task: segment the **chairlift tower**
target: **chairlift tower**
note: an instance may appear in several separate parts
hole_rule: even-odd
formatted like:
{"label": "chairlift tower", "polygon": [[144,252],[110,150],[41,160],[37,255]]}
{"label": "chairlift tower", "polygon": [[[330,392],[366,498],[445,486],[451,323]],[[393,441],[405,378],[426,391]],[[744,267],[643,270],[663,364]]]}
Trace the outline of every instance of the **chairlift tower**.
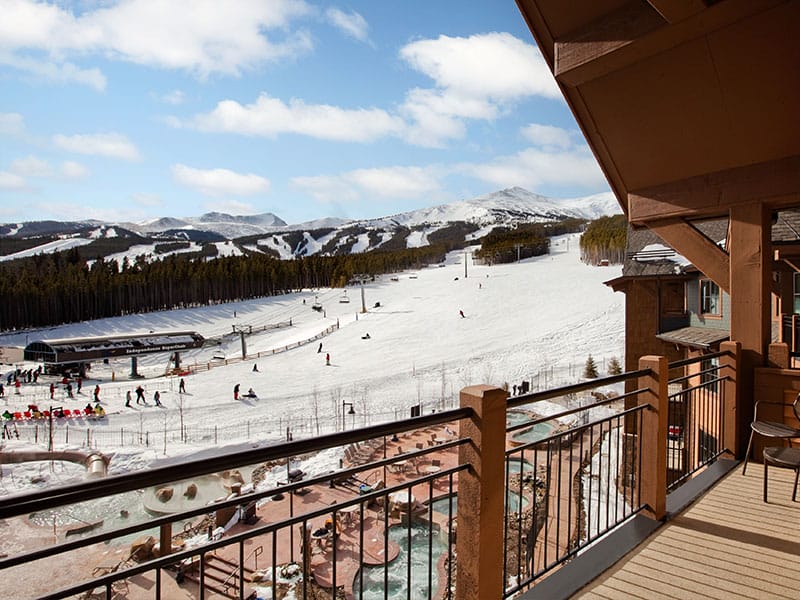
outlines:
{"label": "chairlift tower", "polygon": [[361,291],[361,296],[362,306],[361,313],[366,313],[367,311],[365,299],[365,291],[364,284],[368,276],[365,274],[354,274],[353,279],[358,281]]}

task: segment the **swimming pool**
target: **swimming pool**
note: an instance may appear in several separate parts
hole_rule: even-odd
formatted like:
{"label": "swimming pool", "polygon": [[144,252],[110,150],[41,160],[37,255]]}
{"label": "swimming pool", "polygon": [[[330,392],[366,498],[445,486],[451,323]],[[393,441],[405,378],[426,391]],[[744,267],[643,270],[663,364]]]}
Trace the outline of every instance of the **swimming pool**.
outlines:
{"label": "swimming pool", "polygon": [[509,474],[526,473],[534,471],[535,466],[527,460],[516,457],[508,457],[506,460],[507,470]]}
{"label": "swimming pool", "polygon": [[526,412],[514,411],[507,411],[506,416],[506,426],[509,427],[523,423],[531,420],[536,417]]}
{"label": "swimming pool", "polygon": [[540,441],[546,438],[554,432],[557,427],[556,424],[548,422],[542,422],[517,432],[512,437],[512,441],[519,443],[527,443]]}
{"label": "swimming pool", "polygon": [[[507,490],[506,498],[509,512],[519,512],[520,504],[523,509],[528,507],[530,503],[529,499],[525,496],[520,496],[516,490]],[[444,515],[448,515],[450,499],[450,497],[443,497],[431,502],[433,510]],[[453,516],[457,515],[458,495],[452,495]]]}
{"label": "swimming pool", "polygon": [[[216,499],[228,496],[230,491],[225,485],[226,481],[217,475],[204,475],[192,479],[141,490],[122,493],[106,497],[103,502],[89,501],[63,506],[56,509],[34,512],[29,515],[30,521],[38,526],[51,528],[55,525],[63,536],[69,530],[86,527],[85,531],[77,531],[68,537],[77,538],[96,534],[147,522],[156,517],[188,510],[205,506]],[[156,497],[157,488],[173,488],[172,496],[164,503]],[[116,538],[117,542],[125,542],[145,534],[157,534],[157,529],[141,531],[124,537]],[[244,479],[249,482],[254,467],[248,466],[239,469]],[[179,521],[173,524],[173,531],[177,533],[184,525],[184,521]],[[187,493],[193,483],[196,489],[194,495]],[[96,523],[96,527],[87,527]]]}
{"label": "swimming pool", "polygon": [[[354,579],[353,586],[354,597],[358,600],[384,600],[384,577],[386,573],[386,587],[389,598],[408,598],[408,574],[408,542],[409,528],[403,525],[389,527],[389,539],[399,545],[399,555],[387,565],[364,566]],[[433,597],[439,586],[437,566],[440,557],[447,549],[447,533],[441,533],[435,525],[431,529],[427,521],[412,521],[410,525],[411,537],[411,598],[424,598]],[[431,579],[431,589],[429,594],[428,582],[429,572]],[[363,575],[363,596],[360,590]]]}

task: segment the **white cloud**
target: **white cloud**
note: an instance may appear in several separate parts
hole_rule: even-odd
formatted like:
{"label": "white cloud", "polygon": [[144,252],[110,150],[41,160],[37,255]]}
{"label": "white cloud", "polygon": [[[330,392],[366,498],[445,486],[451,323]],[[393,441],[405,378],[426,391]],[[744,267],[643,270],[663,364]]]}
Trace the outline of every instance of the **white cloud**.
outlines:
{"label": "white cloud", "polygon": [[141,159],[136,147],[126,136],[116,133],[106,133],[104,134],[93,134],[66,136],[61,134],[53,136],[53,141],[56,146],[69,152],[91,155],[97,155],[133,161]]}
{"label": "white cloud", "polygon": [[557,152],[551,152],[536,148],[528,148],[516,154],[497,158],[490,162],[482,164],[461,164],[458,169],[463,174],[472,176],[500,187],[520,186],[532,190],[540,189],[544,186],[579,186],[595,190],[608,185],[595,159],[588,150],[575,149]]}
{"label": "white cloud", "polygon": [[176,164],[172,168],[173,176],[176,181],[205,195],[217,197],[228,195],[244,196],[260,194],[268,192],[270,188],[270,183],[268,179],[254,174],[243,174],[225,169],[217,169],[205,170],[197,169],[180,164]]}
{"label": "white cloud", "polygon": [[410,43],[401,49],[400,55],[409,65],[433,79],[438,88],[455,91],[465,97],[486,98],[497,100],[509,100],[532,96],[540,96],[560,100],[561,94],[547,65],[536,47],[509,34],[495,33],[473,35],[467,38],[443,36],[436,39],[421,40]]}
{"label": "white cloud", "polygon": [[139,192],[131,195],[133,202],[140,206],[149,207],[158,207],[164,205],[163,199],[157,194]]}
{"label": "white cloud", "polygon": [[359,169],[331,176],[295,177],[290,182],[293,187],[304,190],[321,202],[332,202],[383,199],[417,199],[440,191],[439,176],[435,167],[403,167],[397,166],[381,168]]}
{"label": "white cloud", "polygon": [[205,203],[204,206],[205,210],[210,211],[224,212],[228,214],[237,215],[255,214],[257,211],[251,204],[235,200],[228,199],[224,200],[216,200],[212,203]]}
{"label": "white cloud", "polygon": [[64,161],[61,166],[60,172],[63,177],[70,180],[84,179],[90,175],[89,169],[80,163],[72,161]]}
{"label": "white cloud", "polygon": [[24,117],[18,113],[0,113],[0,135],[22,135],[25,131]]}
{"label": "white cloud", "polygon": [[239,75],[242,70],[267,62],[291,57],[311,49],[312,43],[308,32],[288,29],[292,21],[310,13],[311,9],[304,0],[272,0],[268,3],[248,0],[226,0],[223,10],[218,0],[193,0],[190,10],[181,2],[163,2],[156,0],[124,0],[114,3],[102,3],[99,7],[78,13],[54,4],[45,4],[32,0],[8,0],[3,3],[3,18],[0,22],[0,51],[4,51],[6,63],[47,76],[48,72],[57,78],[81,81],[97,87],[106,80],[99,71],[81,69],[66,61],[69,56],[82,57],[95,54],[153,67],[185,70],[203,77],[213,73]]}
{"label": "white cloud", "polygon": [[11,162],[9,167],[11,172],[22,177],[51,178],[56,178],[58,177],[69,180],[75,180],[84,178],[89,175],[89,170],[84,166],[79,163],[72,161],[63,161],[57,173],[48,161],[31,155],[27,157],[15,160]]}
{"label": "white cloud", "polygon": [[457,38],[445,36],[412,42],[401,49],[400,56],[413,68],[431,78],[436,86],[431,89],[416,88],[409,91],[400,110],[411,122],[406,134],[407,142],[428,146],[441,146],[449,140],[463,138],[466,132],[463,120],[468,119],[493,120],[509,104],[531,96],[561,99],[561,94],[545,62],[536,47],[522,41],[507,33],[491,33]]}
{"label": "white cloud", "polygon": [[25,177],[49,177],[53,175],[53,171],[49,163],[45,160],[32,156],[12,161],[9,168],[12,172]]}
{"label": "white cloud", "polygon": [[160,100],[165,103],[173,105],[178,105],[182,104],[185,100],[185,94],[180,90],[175,89],[170,92],[160,96]]}
{"label": "white cloud", "polygon": [[346,35],[362,42],[367,42],[369,38],[368,33],[369,26],[363,16],[355,11],[347,13],[335,7],[329,7],[325,14],[329,22]]}
{"label": "white cloud", "polygon": [[101,206],[94,205],[89,208],[85,203],[78,201],[72,202],[68,201],[62,202],[40,202],[31,208],[38,214],[55,215],[58,220],[84,220],[89,216],[93,219],[111,222],[122,222],[126,221],[135,222],[145,219],[148,215],[140,209],[131,206],[120,198],[116,201],[108,202]]}
{"label": "white cloud", "polygon": [[[366,142],[388,135],[399,134],[405,125],[402,119],[381,109],[345,109],[329,105],[310,105],[295,98],[287,104],[281,100],[262,94],[253,104],[243,105],[233,100],[220,101],[211,113],[197,115],[190,121],[182,124],[204,131],[235,133],[271,137],[284,133],[294,133],[322,139],[341,141]],[[172,119],[170,124],[181,125],[179,121]]]}
{"label": "white cloud", "polygon": [[97,91],[104,91],[107,83],[106,78],[100,70],[96,68],[83,69],[70,62],[62,62],[17,55],[0,51],[0,64],[8,66],[31,74],[37,78],[58,83],[77,83],[89,86]]}
{"label": "white cloud", "polygon": [[568,130],[554,126],[538,124],[530,124],[521,130],[522,135],[528,140],[538,147],[568,149],[572,144],[570,133]]}
{"label": "white cloud", "polygon": [[5,171],[0,171],[0,191],[18,191],[26,189],[26,183],[24,178],[17,174]]}

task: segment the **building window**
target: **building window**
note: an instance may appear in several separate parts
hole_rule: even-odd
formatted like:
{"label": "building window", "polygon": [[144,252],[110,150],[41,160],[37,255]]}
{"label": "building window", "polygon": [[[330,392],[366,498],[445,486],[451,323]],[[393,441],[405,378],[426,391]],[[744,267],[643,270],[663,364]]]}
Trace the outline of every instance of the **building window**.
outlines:
{"label": "building window", "polygon": [[700,280],[700,313],[704,315],[721,315],[720,290],[716,283],[707,279]]}
{"label": "building window", "polygon": [[716,394],[719,390],[719,383],[718,379],[720,375],[719,371],[720,367],[718,358],[703,359],[700,364],[701,374],[701,383],[707,391]]}
{"label": "building window", "polygon": [[800,273],[793,273],[793,314],[800,314]]}

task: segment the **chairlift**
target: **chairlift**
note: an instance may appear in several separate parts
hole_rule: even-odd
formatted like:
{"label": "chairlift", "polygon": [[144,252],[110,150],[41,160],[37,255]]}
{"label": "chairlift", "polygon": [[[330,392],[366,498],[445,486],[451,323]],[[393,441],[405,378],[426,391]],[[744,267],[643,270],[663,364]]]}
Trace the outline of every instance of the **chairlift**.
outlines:
{"label": "chairlift", "polygon": [[349,303],[350,301],[349,297],[347,296],[347,292],[346,289],[342,295],[339,299],[339,303]]}

